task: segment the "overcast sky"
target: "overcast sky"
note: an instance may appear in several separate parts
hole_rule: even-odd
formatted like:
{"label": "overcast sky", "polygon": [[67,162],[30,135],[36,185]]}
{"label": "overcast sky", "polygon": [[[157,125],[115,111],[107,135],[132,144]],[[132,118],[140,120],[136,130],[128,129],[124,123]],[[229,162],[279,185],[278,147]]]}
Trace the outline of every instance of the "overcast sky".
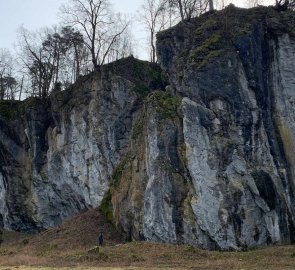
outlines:
{"label": "overcast sky", "polygon": [[[0,0],[0,9],[1,13],[0,20],[0,48],[7,48],[13,50],[16,42],[16,37],[17,29],[22,25],[26,28],[33,31],[45,26],[51,26],[58,23],[58,12],[61,5],[68,2],[67,0]],[[124,13],[135,13],[139,10],[143,0],[111,0],[116,11]],[[134,26],[140,47],[145,46],[144,44],[143,35],[138,33],[139,31],[143,30],[142,27]],[[232,0],[237,5],[242,6],[245,0]],[[138,52],[137,55],[141,58],[146,58]],[[264,0],[269,1],[271,0]]]}

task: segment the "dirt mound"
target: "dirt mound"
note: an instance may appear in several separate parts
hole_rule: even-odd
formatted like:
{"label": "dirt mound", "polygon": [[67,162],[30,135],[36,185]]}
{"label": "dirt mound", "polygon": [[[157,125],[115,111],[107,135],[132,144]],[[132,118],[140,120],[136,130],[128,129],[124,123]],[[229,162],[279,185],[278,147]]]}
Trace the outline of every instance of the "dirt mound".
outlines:
{"label": "dirt mound", "polygon": [[123,238],[116,229],[105,217],[98,209],[92,209],[86,211],[66,220],[61,226],[44,231],[29,238],[23,241],[26,246],[25,249],[32,251],[43,252],[53,250],[65,250],[90,248],[97,244],[98,235],[101,230],[104,233],[105,245],[112,245],[122,243]]}

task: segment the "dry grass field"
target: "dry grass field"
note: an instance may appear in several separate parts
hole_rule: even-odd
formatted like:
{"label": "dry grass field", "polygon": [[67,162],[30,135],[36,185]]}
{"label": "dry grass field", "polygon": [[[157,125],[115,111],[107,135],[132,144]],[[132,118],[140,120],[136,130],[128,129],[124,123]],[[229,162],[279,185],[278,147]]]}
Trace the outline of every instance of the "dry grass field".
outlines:
{"label": "dry grass field", "polygon": [[[121,237],[97,210],[90,210],[66,221],[62,226],[48,230],[36,235],[29,235],[12,232],[4,232],[4,242],[0,248],[0,270],[10,270],[15,269],[22,270],[79,269],[103,269],[121,269],[173,269],[212,270],[216,269],[259,270],[272,270],[295,269],[295,246],[282,246],[270,247],[240,252],[229,252],[207,251],[184,245],[177,245],[141,242],[124,242]],[[106,244],[99,251],[94,248],[99,230],[105,231]]]}

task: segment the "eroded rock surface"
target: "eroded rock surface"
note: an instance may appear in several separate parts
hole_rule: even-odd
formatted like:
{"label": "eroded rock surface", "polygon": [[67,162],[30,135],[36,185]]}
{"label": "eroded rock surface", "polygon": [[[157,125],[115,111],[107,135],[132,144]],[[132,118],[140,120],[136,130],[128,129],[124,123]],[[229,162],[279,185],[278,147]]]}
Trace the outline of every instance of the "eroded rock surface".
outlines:
{"label": "eroded rock surface", "polygon": [[[129,140],[133,119],[142,103],[142,94],[139,90],[149,91],[155,87],[161,87],[160,72],[158,66],[139,61],[131,57],[120,62],[105,66],[102,70],[80,79],[72,88],[62,92],[52,94],[50,98],[45,100],[33,99],[25,101],[16,108],[21,115],[7,121],[1,121],[1,128],[0,132],[1,140],[1,168],[0,173],[1,221],[5,228],[9,229],[33,231],[58,225],[66,218],[84,209],[98,207],[103,197],[109,188],[112,172],[127,148]],[[137,74],[132,77],[128,72],[128,68]]]}
{"label": "eroded rock surface", "polygon": [[101,205],[103,212],[131,239],[190,244],[211,249],[240,249],[270,244],[294,242],[295,228],[295,106],[295,22],[294,12],[288,11],[279,13],[272,8],[240,9],[231,6],[223,11],[205,14],[199,18],[178,25],[158,35],[158,56],[164,76],[170,83],[163,92],[164,84],[154,70],[158,68],[133,60],[133,66],[121,66],[118,70],[107,68],[100,74],[95,73],[81,80],[70,90],[52,95],[50,100],[31,104],[22,116],[10,121],[0,120],[0,201],[1,225],[7,228],[22,230],[33,230],[54,226],[69,216],[83,209]]}
{"label": "eroded rock surface", "polygon": [[[169,78],[170,85],[167,90],[171,97],[183,99],[178,106],[178,113],[163,120],[161,116],[165,107],[169,106],[169,94],[157,105],[147,103],[147,117],[141,139],[145,147],[139,154],[136,142],[131,144],[131,156],[135,154],[135,161],[139,155],[145,160],[144,175],[140,179],[136,176],[122,174],[122,182],[128,182],[131,187],[135,181],[140,181],[144,186],[139,193],[144,194],[141,205],[141,220],[136,227],[130,220],[129,227],[124,224],[123,228],[135,238],[142,233],[145,239],[175,243],[180,242],[215,249],[240,249],[275,243],[286,243],[294,241],[294,164],[294,116],[293,97],[295,93],[294,74],[294,35],[292,28],[288,23],[294,12],[279,13],[269,8],[260,8],[249,11],[230,7],[220,13],[208,14],[196,20],[181,24],[158,35],[158,48],[159,62]],[[118,224],[122,224],[119,220],[127,220],[125,208],[117,206],[114,211],[119,213]],[[120,202],[127,200],[132,201],[131,188],[129,188]],[[119,187],[114,193],[116,201],[122,191]],[[149,114],[149,106],[159,108],[154,112]],[[131,164],[125,166],[125,171],[134,170]],[[132,209],[130,216],[136,215],[137,209]],[[238,22],[236,18],[244,18]]]}

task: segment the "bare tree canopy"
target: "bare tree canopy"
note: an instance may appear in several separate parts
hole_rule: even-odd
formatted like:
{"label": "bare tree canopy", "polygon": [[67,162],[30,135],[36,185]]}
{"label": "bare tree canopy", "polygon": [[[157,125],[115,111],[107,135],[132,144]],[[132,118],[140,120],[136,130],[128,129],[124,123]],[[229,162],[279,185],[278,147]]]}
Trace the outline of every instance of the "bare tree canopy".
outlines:
{"label": "bare tree canopy", "polygon": [[110,4],[108,0],[70,0],[68,5],[63,6],[61,10],[66,23],[80,30],[84,36],[84,43],[91,55],[92,65],[96,68],[105,63],[109,54],[116,42],[124,32],[128,26],[128,22],[120,20],[120,17],[116,16],[112,13]]}
{"label": "bare tree canopy", "polygon": [[171,6],[175,7],[178,12],[180,16],[182,21],[192,19],[190,18],[198,16],[201,14],[209,10],[211,10],[210,11],[214,9],[213,0],[168,0],[170,6]]}
{"label": "bare tree canopy", "polygon": [[291,9],[295,9],[295,0],[276,0],[276,3],[275,8],[280,11],[283,11],[289,9],[287,8]]}
{"label": "bare tree canopy", "polygon": [[5,49],[0,49],[0,100],[9,99],[14,99],[15,89],[17,85],[17,81],[16,80],[13,76],[13,58],[9,50]]}
{"label": "bare tree canopy", "polygon": [[[19,44],[18,59],[7,50],[0,48],[0,100],[7,99],[15,99],[17,92],[19,97],[32,96],[46,97],[53,91],[65,89],[82,75],[86,74],[106,63],[134,54],[134,42],[130,20],[121,14],[112,12],[111,0],[68,0],[68,5],[62,7],[63,26],[56,26],[48,28],[44,28],[34,32],[30,32],[22,27],[19,33]],[[140,20],[144,23],[148,37],[149,54],[151,62],[157,62],[156,49],[156,36],[157,32],[164,30],[181,21],[189,23],[190,19],[214,9],[223,9],[231,0],[142,0],[143,4],[140,11]],[[280,11],[295,9],[295,0],[273,0],[274,8]],[[267,2],[266,0],[243,0],[247,7],[255,7]]]}
{"label": "bare tree canopy", "polygon": [[156,33],[160,31],[165,29],[169,22],[169,19],[166,12],[166,7],[167,2],[162,0],[145,0],[143,5],[142,6],[142,13],[140,14],[142,21],[146,27],[149,33],[149,38],[150,58],[151,62],[156,62]]}
{"label": "bare tree canopy", "polygon": [[75,82],[79,75],[85,73],[83,68],[88,60],[88,55],[85,54],[83,37],[81,33],[69,27],[64,27],[60,29],[56,28],[51,29],[49,28],[42,29],[40,32],[32,33],[24,28],[19,28],[19,46],[20,50],[19,57],[22,67],[22,73],[30,83],[31,95],[42,97],[46,97],[53,90],[61,89],[61,85],[66,86],[71,83]]}
{"label": "bare tree canopy", "polygon": [[205,12],[209,10],[213,10],[213,0],[144,0],[142,7],[142,11],[140,15],[142,21],[146,27],[149,33],[149,40],[150,58],[151,62],[156,62],[156,33],[165,29],[172,26],[172,24],[179,22],[179,20],[183,21],[188,20]]}

